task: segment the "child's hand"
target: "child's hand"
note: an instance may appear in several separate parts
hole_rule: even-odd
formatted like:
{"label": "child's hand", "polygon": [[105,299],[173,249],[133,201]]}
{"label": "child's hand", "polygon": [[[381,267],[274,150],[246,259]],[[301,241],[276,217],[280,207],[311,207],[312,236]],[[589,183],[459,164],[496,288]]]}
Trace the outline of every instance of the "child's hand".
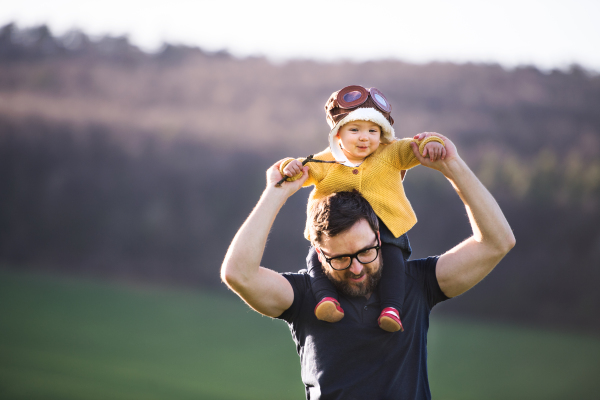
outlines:
{"label": "child's hand", "polygon": [[446,149],[441,143],[437,142],[429,142],[424,146],[423,157],[429,156],[430,161],[434,162],[440,159],[444,159],[446,155]]}
{"label": "child's hand", "polygon": [[305,182],[308,177],[308,166],[305,166],[302,171],[303,175],[298,179],[294,181],[290,182],[286,182],[279,186],[276,185],[283,177],[280,171],[281,164],[286,161],[286,159],[282,159],[270,167],[267,171],[267,190],[275,191],[277,193],[283,193],[290,196],[302,187],[303,183]]}
{"label": "child's hand", "polygon": [[283,169],[284,174],[288,176],[289,177],[293,177],[297,175],[303,171],[303,166],[301,162],[297,160],[293,160],[285,166],[284,171]]}

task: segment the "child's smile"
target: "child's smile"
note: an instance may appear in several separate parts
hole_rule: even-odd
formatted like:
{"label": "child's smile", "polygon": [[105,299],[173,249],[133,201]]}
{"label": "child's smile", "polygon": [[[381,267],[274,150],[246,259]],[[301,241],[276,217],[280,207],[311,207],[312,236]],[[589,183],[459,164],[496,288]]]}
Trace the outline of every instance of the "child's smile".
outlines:
{"label": "child's smile", "polygon": [[359,120],[350,122],[341,127],[338,132],[337,136],[341,142],[343,151],[350,162],[356,164],[361,162],[378,148],[380,142],[381,128],[376,124],[372,122]]}

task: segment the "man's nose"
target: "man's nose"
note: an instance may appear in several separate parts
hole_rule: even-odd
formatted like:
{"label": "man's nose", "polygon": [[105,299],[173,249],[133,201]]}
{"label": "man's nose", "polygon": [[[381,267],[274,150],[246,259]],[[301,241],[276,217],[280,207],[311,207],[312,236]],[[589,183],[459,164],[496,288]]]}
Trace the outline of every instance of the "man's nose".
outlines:
{"label": "man's nose", "polygon": [[352,261],[351,265],[349,269],[351,273],[355,275],[359,275],[361,274],[364,267],[356,258],[353,258]]}

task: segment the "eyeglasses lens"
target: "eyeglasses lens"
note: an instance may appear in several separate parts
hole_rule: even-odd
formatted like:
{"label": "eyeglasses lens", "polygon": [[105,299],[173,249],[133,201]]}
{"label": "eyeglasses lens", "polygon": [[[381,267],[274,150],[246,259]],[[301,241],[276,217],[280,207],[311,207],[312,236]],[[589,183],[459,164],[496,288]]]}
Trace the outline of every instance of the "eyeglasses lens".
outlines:
{"label": "eyeglasses lens", "polygon": [[362,252],[357,255],[357,258],[361,263],[366,264],[370,263],[370,262],[374,261],[377,256],[378,252],[377,249],[373,248]]}
{"label": "eyeglasses lens", "polygon": [[345,94],[344,93],[343,99],[344,101],[349,103],[354,101],[360,98],[361,96],[361,92],[357,91],[352,91]]}
{"label": "eyeglasses lens", "polygon": [[330,264],[333,268],[337,270],[341,270],[346,268],[350,265],[351,261],[350,262],[350,257],[344,257],[340,258],[335,258],[330,260]]}
{"label": "eyeglasses lens", "polygon": [[388,103],[387,102],[382,96],[377,93],[375,93],[373,97],[380,105],[387,108]]}
{"label": "eyeglasses lens", "polygon": [[[364,251],[356,255],[357,260],[362,264],[368,264],[372,262],[377,258],[378,254],[378,248],[372,248]],[[337,270],[341,270],[345,269],[349,267],[352,261],[351,257],[345,256],[347,257],[342,257],[334,258],[330,259],[330,264],[333,268]]]}

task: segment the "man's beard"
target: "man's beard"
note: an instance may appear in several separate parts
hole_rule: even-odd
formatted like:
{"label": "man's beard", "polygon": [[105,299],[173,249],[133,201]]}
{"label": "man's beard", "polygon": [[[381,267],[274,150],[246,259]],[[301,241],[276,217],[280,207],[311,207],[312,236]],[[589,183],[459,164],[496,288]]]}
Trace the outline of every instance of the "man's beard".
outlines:
{"label": "man's beard", "polygon": [[366,279],[362,282],[358,283],[353,283],[348,279],[354,275],[349,270],[345,270],[345,279],[339,280],[331,274],[331,272],[328,268],[324,268],[325,274],[334,285],[338,291],[338,292],[350,297],[355,297],[364,296],[371,294],[381,279],[383,266],[382,262],[376,272],[372,272],[373,267],[368,267],[365,265],[363,270],[366,275]]}

